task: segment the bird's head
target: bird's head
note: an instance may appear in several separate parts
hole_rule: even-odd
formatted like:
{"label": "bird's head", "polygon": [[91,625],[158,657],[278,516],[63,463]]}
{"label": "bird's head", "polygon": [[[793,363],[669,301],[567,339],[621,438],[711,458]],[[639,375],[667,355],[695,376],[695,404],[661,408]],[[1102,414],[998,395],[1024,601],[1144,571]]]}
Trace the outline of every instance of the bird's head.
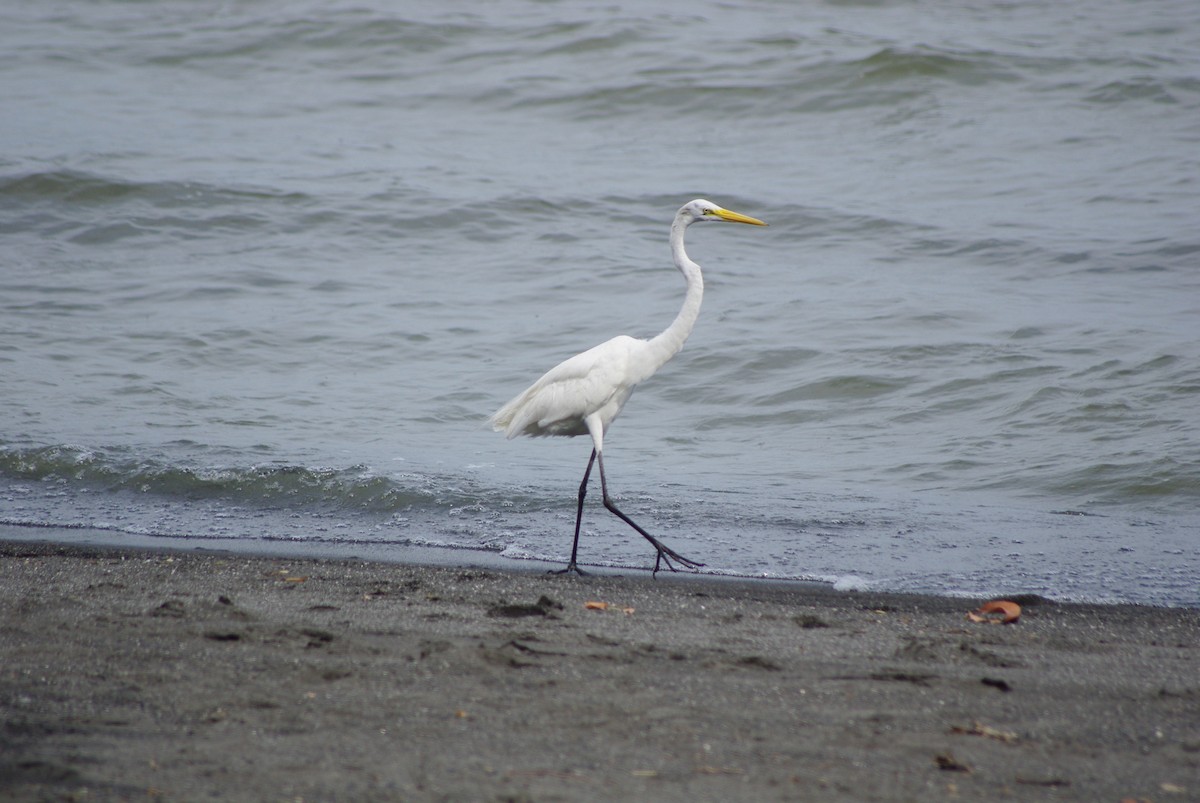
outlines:
{"label": "bird's head", "polygon": [[677,217],[689,225],[694,222],[703,221],[721,221],[742,223],[761,226],[768,225],[760,220],[725,209],[705,199],[696,199],[684,205],[679,211]]}

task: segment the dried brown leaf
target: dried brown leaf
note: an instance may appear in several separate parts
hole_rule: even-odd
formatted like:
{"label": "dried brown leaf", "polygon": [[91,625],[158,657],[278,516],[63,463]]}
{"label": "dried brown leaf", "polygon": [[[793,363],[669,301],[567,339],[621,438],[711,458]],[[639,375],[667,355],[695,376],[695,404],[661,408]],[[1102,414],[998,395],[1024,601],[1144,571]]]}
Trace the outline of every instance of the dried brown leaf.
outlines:
{"label": "dried brown leaf", "polygon": [[1007,600],[993,600],[984,604],[976,611],[967,613],[965,618],[975,623],[993,623],[1010,624],[1015,623],[1019,620],[1021,613],[1021,607],[1017,603]]}
{"label": "dried brown leaf", "polygon": [[935,763],[940,770],[957,772],[970,773],[971,771],[970,767],[956,759],[950,752],[939,754],[934,757]]}

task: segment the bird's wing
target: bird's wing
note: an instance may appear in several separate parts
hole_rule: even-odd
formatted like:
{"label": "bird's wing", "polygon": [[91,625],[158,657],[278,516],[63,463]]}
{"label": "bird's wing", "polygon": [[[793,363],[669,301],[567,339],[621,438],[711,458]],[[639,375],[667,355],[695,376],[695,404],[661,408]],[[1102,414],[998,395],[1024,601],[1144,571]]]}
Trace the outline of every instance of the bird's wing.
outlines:
{"label": "bird's wing", "polygon": [[619,336],[564,361],[551,369],[525,391],[500,409],[490,420],[494,429],[505,432],[509,439],[518,435],[578,435],[587,433],[583,418],[600,410],[607,423],[614,417],[630,394],[636,381],[632,380],[629,365],[639,345],[644,346],[644,342],[628,336]]}

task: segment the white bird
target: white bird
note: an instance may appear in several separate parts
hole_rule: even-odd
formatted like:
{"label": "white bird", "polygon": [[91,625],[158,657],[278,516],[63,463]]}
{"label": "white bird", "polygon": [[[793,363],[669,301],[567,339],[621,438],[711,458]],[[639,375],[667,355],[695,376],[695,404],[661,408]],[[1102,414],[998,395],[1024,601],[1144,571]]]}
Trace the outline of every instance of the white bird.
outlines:
{"label": "white bird", "polygon": [[654,575],[663,561],[674,572],[672,560],[693,569],[704,565],[673,552],[617,508],[609,495],[602,456],[604,436],[638,384],[653,375],[682,348],[698,317],[703,294],[702,268],[688,257],[683,244],[686,227],[700,221],[724,221],[766,226],[763,221],[724,209],[702,198],[681,206],[670,228],[670,244],[674,263],[688,283],[684,302],[673,322],[659,335],[647,340],[620,335],[558,364],[518,396],[499,409],[489,420],[494,430],[504,432],[509,439],[519,436],[566,436],[591,435],[593,450],[579,488],[575,530],[570,562],[560,573],[574,572],[583,575],[576,562],[584,500],[593,464],[598,462],[604,506],[647,539],[657,551]]}

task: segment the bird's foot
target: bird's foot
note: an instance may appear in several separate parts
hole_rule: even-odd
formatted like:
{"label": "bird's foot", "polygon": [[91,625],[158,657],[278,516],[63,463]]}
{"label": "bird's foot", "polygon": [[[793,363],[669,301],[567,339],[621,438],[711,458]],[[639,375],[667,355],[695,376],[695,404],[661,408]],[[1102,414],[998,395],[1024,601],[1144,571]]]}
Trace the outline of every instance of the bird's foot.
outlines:
{"label": "bird's foot", "polygon": [[578,567],[576,563],[572,560],[565,568],[558,570],[551,570],[546,573],[551,574],[568,574],[573,572],[581,576],[589,576],[589,573],[584,571]]}
{"label": "bird's foot", "polygon": [[661,564],[665,563],[667,567],[673,572],[679,571],[673,564],[672,560],[689,569],[697,569],[704,566],[705,564],[686,558],[656,540],[653,543],[657,549],[657,553],[655,566],[652,572],[652,576],[656,576],[660,568]]}

